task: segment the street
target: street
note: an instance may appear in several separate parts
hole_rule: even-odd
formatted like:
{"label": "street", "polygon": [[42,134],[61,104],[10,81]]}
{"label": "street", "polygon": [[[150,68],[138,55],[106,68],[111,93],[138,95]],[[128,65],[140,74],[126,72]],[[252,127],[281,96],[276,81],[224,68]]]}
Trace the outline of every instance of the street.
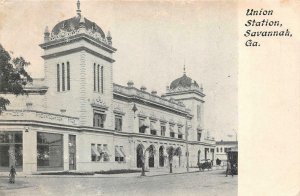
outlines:
{"label": "street", "polygon": [[224,170],[216,170],[214,171],[210,171],[189,173],[166,175],[139,177],[141,176],[124,175],[123,177],[111,175],[109,177],[81,176],[69,177],[63,176],[55,177],[51,176],[21,177],[17,178],[16,184],[8,184],[7,178],[0,178],[0,195],[65,195],[186,195],[194,195],[215,196],[219,195],[226,196],[233,196],[237,195],[237,176],[231,177],[232,176],[225,177]]}

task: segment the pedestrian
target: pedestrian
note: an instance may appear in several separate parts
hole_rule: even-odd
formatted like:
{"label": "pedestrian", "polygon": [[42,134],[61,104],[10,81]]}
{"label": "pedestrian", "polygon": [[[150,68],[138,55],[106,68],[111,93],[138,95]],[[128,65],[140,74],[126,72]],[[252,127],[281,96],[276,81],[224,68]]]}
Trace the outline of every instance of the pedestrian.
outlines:
{"label": "pedestrian", "polygon": [[16,171],[13,165],[12,165],[10,170],[9,179],[9,183],[15,183],[15,179]]}
{"label": "pedestrian", "polygon": [[227,163],[226,176],[227,178],[228,174],[228,173],[232,175],[233,178],[232,166],[230,161],[228,159]]}

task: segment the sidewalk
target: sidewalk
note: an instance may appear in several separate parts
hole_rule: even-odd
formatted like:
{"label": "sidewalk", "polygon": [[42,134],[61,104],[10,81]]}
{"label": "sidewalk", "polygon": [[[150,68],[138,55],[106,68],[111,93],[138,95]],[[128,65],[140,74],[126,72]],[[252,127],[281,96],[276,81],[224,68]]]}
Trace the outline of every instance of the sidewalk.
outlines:
{"label": "sidewalk", "polygon": [[[32,178],[30,177],[37,178],[118,178],[147,177],[159,176],[168,175],[174,175],[179,174],[192,173],[199,172],[199,168],[189,168],[189,172],[188,173],[186,168],[173,168],[173,173],[170,173],[169,168],[152,168],[146,170],[149,172],[145,172],[145,176],[141,176],[141,172],[136,173],[132,173],[112,174],[104,174],[84,175],[38,175],[28,174],[18,173],[16,177],[19,178],[25,178],[27,177]],[[210,172],[216,170],[225,170],[221,168],[223,167],[216,168],[218,167],[213,167],[212,170],[206,170],[203,172]],[[0,178],[8,178],[8,172],[6,173],[0,173]]]}

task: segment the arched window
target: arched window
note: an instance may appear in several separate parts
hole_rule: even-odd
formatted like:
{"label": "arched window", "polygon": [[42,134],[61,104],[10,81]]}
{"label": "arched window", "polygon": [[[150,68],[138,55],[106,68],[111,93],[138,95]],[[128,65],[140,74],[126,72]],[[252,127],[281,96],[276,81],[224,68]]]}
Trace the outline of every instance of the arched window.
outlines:
{"label": "arched window", "polygon": [[219,148],[217,146],[216,151],[219,152]]}

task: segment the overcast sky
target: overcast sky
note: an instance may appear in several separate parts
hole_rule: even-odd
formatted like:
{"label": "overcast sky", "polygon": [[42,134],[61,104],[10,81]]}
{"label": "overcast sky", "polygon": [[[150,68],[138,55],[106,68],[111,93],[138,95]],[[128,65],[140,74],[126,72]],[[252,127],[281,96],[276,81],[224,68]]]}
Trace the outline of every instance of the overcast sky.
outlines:
{"label": "overcast sky", "polygon": [[[81,0],[81,9],[84,16],[98,24],[105,33],[110,29],[113,40],[113,46],[118,49],[114,56],[115,60],[114,67],[114,82],[125,86],[128,80],[133,80],[137,88],[144,84],[148,91],[157,90],[159,94],[164,93],[167,86],[175,79],[183,75],[183,65],[185,60],[187,75],[198,82],[203,84],[205,96],[205,128],[218,139],[231,140],[235,139],[233,130],[237,131],[238,122],[237,105],[238,48],[237,9],[237,3],[221,2],[119,2],[89,1]],[[31,62],[30,71],[33,77],[44,77],[43,67],[42,50],[38,45],[43,42],[43,33],[46,25],[51,30],[57,22],[76,16],[76,0],[61,0],[59,1],[28,1],[24,2],[14,1],[3,1],[0,10],[0,42],[8,51],[13,51],[15,55],[21,55]],[[234,135],[230,139],[227,135]]]}

